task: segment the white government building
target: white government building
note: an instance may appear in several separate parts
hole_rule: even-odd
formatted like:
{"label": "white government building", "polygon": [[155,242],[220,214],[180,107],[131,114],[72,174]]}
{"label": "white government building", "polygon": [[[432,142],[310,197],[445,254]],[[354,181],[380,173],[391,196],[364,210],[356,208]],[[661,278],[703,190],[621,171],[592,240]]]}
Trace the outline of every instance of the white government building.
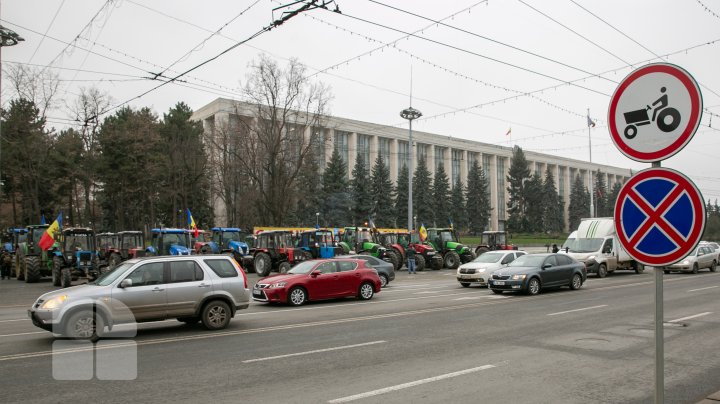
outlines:
{"label": "white government building", "polygon": [[[430,171],[433,175],[436,167],[441,163],[453,185],[458,177],[467,185],[467,174],[474,161],[479,161],[490,183],[490,201],[493,208],[488,230],[503,230],[507,215],[506,210],[508,199],[506,179],[511,161],[513,148],[413,130],[414,154],[415,158],[413,166],[417,167],[417,158],[424,157]],[[379,154],[390,169],[391,179],[396,182],[399,170],[408,162],[408,129],[400,128],[326,115],[321,132],[327,140],[317,159],[328,162],[334,149],[338,148],[343,159],[347,163],[349,176],[358,157],[364,159],[367,167],[371,168]],[[597,164],[579,160],[523,150],[533,175],[536,171],[543,177],[548,166],[553,172],[556,182],[556,188],[563,199],[565,208],[565,218],[567,223],[571,185],[578,173],[588,188],[591,173],[601,171],[609,190],[617,183],[624,183],[632,174],[630,169]],[[216,129],[233,120],[253,117],[252,104],[223,98],[219,98],[194,112],[191,119],[202,121],[206,136],[214,136]],[[226,209],[216,191],[211,190],[211,197],[218,226],[235,225],[227,222]]]}

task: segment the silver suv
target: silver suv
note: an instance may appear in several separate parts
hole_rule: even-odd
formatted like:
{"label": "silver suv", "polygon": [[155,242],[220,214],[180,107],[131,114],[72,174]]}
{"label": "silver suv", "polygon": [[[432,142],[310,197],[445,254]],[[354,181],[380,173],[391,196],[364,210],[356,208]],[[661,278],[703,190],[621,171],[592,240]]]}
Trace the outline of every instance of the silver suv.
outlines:
{"label": "silver suv", "polygon": [[134,259],[126,261],[91,283],[50,292],[40,296],[27,313],[35,326],[71,338],[97,340],[104,334],[106,326],[110,331],[115,324],[153,321],[175,318],[182,322],[190,324],[201,321],[207,329],[214,330],[225,328],[237,310],[248,308],[250,299],[246,275],[238,264],[229,256],[218,255],[214,256],[172,256]]}

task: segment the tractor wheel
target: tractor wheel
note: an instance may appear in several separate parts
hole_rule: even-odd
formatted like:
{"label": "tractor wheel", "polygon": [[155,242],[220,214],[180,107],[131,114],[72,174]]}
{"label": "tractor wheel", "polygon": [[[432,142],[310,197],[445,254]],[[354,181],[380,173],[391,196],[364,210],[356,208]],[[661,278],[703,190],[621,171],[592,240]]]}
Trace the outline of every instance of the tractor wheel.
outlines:
{"label": "tractor wheel", "polygon": [[395,250],[390,251],[395,257],[394,271],[398,271],[401,267],[402,269],[403,263],[402,254]]}
{"label": "tractor wheel", "polygon": [[25,272],[25,283],[35,283],[39,281],[41,277],[40,268],[40,261],[39,257],[35,256],[28,256],[25,260],[26,271]]}
{"label": "tractor wheel", "polygon": [[446,268],[452,269],[454,270],[458,268],[460,264],[460,258],[457,252],[455,251],[449,251],[445,254],[444,259],[444,264]]}
{"label": "tractor wheel", "polygon": [[422,271],[424,270],[426,266],[426,262],[423,256],[419,254],[416,254],[415,256],[416,266],[416,270],[418,271]]}
{"label": "tractor wheel", "polygon": [[23,281],[25,277],[25,261],[24,257],[18,254],[16,256],[16,266],[15,271],[16,271],[15,275],[18,281]]}
{"label": "tractor wheel", "polygon": [[210,246],[206,244],[200,248],[200,254],[211,254],[212,252],[212,250]]}
{"label": "tractor wheel", "polygon": [[443,260],[441,259],[435,259],[436,256],[434,256],[433,259],[431,259],[430,267],[434,270],[438,270],[442,269],[443,265]]}
{"label": "tractor wheel", "polygon": [[478,256],[490,250],[487,247],[483,246],[479,246],[475,251],[476,256]]}
{"label": "tractor wheel", "polygon": [[61,279],[61,285],[64,289],[71,286],[71,278],[72,280],[71,272],[70,268],[64,268],[60,271]]}
{"label": "tractor wheel", "polygon": [[121,263],[122,259],[120,255],[116,253],[112,253],[109,258],[108,261],[108,265],[109,269],[113,269],[118,265]]}
{"label": "tractor wheel", "polygon": [[284,274],[286,274],[291,268],[291,266],[289,262],[282,262],[279,266],[279,273]]}
{"label": "tractor wheel", "polygon": [[388,257],[390,261],[388,262],[392,263],[393,267],[394,268],[398,268],[398,267],[403,264],[399,262],[399,258],[398,257],[395,253],[394,251],[388,251],[387,253],[386,251],[387,257]]}
{"label": "tractor wheel", "polygon": [[265,277],[270,274],[272,267],[271,257],[267,254],[259,251],[256,255],[254,259],[254,268],[257,275],[261,277]]}
{"label": "tractor wheel", "polygon": [[63,259],[60,257],[54,255],[52,262],[52,280],[53,286],[61,286],[61,269],[63,265]]}

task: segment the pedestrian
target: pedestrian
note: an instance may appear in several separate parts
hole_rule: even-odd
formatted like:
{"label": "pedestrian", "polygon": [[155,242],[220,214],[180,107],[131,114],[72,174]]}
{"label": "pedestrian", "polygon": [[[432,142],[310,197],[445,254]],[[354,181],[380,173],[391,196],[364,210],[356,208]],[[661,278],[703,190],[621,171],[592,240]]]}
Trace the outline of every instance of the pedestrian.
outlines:
{"label": "pedestrian", "polygon": [[553,244],[552,247],[552,251],[553,253],[557,253],[559,252],[559,248],[558,248],[557,244]]}
{"label": "pedestrian", "polygon": [[416,252],[414,248],[410,245],[406,250],[407,262],[408,274],[416,274],[415,257]]}
{"label": "pedestrian", "polygon": [[12,263],[12,257],[10,253],[3,247],[0,253],[0,279],[6,279],[4,278],[10,279],[10,275]]}

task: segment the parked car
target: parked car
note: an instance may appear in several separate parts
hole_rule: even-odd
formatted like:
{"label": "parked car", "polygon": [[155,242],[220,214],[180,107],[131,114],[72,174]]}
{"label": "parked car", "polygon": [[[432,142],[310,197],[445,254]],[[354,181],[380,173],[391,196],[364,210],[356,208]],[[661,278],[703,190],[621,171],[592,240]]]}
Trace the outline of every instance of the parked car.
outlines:
{"label": "parked car", "polygon": [[700,245],[705,245],[711,247],[714,251],[719,252],[720,252],[720,244],[713,242],[702,241],[701,240]]}
{"label": "parked car", "polygon": [[515,250],[498,250],[494,251],[487,251],[481,254],[470,262],[461,265],[457,271],[457,281],[464,287],[468,287],[473,283],[477,283],[481,286],[488,286],[489,279],[493,272],[504,267],[521,255],[525,255],[527,252]]}
{"label": "parked car", "polygon": [[364,260],[358,259],[334,259],[330,260],[315,260],[302,262],[298,264],[285,274],[279,274],[264,278],[258,281],[253,288],[252,296],[255,301],[274,303],[285,303],[295,306],[299,306],[310,300],[320,300],[354,296],[363,300],[368,300],[381,290],[381,282],[376,270],[368,266]]}
{"label": "parked car", "polygon": [[376,270],[380,279],[381,287],[386,287],[389,283],[395,279],[395,270],[393,264],[389,262],[367,255],[351,255],[349,256],[343,256],[343,258],[357,259],[361,259],[365,261],[366,265]]}
{"label": "parked car", "polygon": [[511,291],[524,292],[531,295],[536,295],[544,288],[568,286],[574,290],[581,288],[587,277],[586,266],[566,254],[548,253],[546,254],[529,254],[518,257],[504,268],[496,271],[490,279],[489,288],[495,293],[499,294],[505,291]]}
{"label": "parked car", "polygon": [[716,272],[718,261],[718,252],[713,249],[710,245],[701,243],[687,256],[677,263],[663,267],[664,273],[669,273],[673,271],[698,273],[700,269],[708,268],[712,272]]}
{"label": "parked car", "polygon": [[246,276],[241,268],[230,256],[165,256],[133,259],[124,262],[91,283],[46,293],[38,298],[28,312],[34,325],[57,334],[71,338],[97,340],[104,334],[106,326],[110,331],[116,324],[162,320],[168,318],[176,318],[180,321],[189,324],[201,321],[208,330],[224,329],[238,310],[248,308],[250,299]]}

